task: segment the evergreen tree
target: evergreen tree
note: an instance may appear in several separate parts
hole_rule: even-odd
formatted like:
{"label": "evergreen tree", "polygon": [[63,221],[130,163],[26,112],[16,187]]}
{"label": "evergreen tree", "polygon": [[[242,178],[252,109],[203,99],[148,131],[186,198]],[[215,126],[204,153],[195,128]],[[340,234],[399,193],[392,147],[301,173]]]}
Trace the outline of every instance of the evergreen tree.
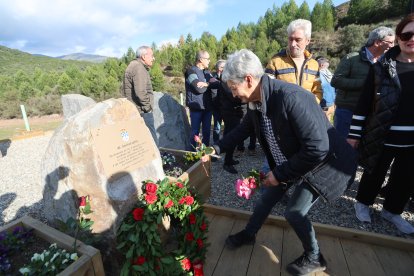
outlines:
{"label": "evergreen tree", "polygon": [[305,19],[307,20],[311,20],[311,14],[309,6],[307,2],[308,1],[304,1],[299,8],[296,17],[299,18]]}
{"label": "evergreen tree", "polygon": [[67,92],[73,91],[75,86],[71,78],[64,72],[63,72],[60,77],[58,81],[59,89],[59,94],[61,95],[69,93]]}
{"label": "evergreen tree", "polygon": [[158,62],[154,62],[152,67],[151,68],[150,72],[152,85],[153,86],[153,90],[155,91],[162,92],[165,86],[164,78],[160,64]]}

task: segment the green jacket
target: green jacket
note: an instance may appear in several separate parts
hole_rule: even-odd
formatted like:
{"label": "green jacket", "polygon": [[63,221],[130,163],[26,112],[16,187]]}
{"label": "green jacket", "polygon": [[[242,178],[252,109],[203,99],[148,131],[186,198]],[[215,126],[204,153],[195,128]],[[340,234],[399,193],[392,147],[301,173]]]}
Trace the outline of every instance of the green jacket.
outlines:
{"label": "green jacket", "polygon": [[359,99],[360,94],[363,92],[365,81],[368,74],[371,63],[367,57],[366,47],[362,47],[359,53],[355,52],[349,54],[342,58],[335,72],[331,81],[331,85],[336,89],[336,94],[335,103],[338,108],[348,109],[354,111]]}

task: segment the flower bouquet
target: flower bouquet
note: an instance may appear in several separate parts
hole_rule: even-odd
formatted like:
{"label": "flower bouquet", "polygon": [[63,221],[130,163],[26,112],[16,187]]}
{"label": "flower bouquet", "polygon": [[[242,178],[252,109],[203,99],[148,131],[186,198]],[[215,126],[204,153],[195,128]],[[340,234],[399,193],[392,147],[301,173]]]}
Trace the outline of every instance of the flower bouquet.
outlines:
{"label": "flower bouquet", "polygon": [[249,172],[247,178],[237,179],[235,183],[235,187],[237,194],[239,197],[243,197],[247,199],[251,199],[250,198],[260,186],[261,181],[265,178],[265,174],[262,172],[258,172],[258,171],[253,169]]}

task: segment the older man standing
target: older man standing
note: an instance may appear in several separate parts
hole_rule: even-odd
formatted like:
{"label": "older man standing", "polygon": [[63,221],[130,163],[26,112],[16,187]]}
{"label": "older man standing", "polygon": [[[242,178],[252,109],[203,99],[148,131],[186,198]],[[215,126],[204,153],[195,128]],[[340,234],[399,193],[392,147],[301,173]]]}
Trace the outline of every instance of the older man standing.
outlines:
{"label": "older man standing", "polygon": [[312,24],[310,21],[303,19],[298,19],[291,22],[287,28],[288,38],[288,47],[272,57],[267,66],[265,72],[271,76],[273,76],[277,79],[298,85],[310,92],[314,94],[319,103],[322,99],[322,93],[321,84],[318,79],[319,71],[319,66],[316,60],[312,58],[312,54],[305,48],[310,44]]}
{"label": "older man standing", "polygon": [[395,34],[393,30],[387,27],[379,27],[370,32],[368,39],[364,47],[358,52],[351,53],[342,58],[337,68],[331,81],[331,85],[336,88],[336,94],[335,103],[336,107],[334,117],[334,125],[340,135],[346,138],[348,135],[352,119],[353,113],[364,87],[365,81],[367,77],[370,66],[376,62],[387,50],[394,46]]}
{"label": "older man standing", "polygon": [[226,245],[231,248],[237,248],[243,245],[255,243],[255,236],[270,213],[274,205],[278,202],[293,183],[297,184],[285,210],[285,217],[294,230],[301,241],[304,249],[304,254],[287,266],[287,271],[295,275],[303,275],[326,269],[326,262],[320,251],[312,224],[307,217],[307,213],[320,196],[329,201],[338,198],[353,180],[353,175],[356,170],[356,154],[352,148],[345,140],[340,138],[315,100],[314,96],[299,86],[273,79],[264,74],[259,58],[248,50],[241,50],[229,56],[222,78],[230,88],[234,97],[238,98],[243,102],[249,104],[248,111],[241,124],[220,140],[218,144],[213,146],[215,151],[219,154],[232,149],[234,145],[245,139],[254,131],[264,151],[271,169],[264,181],[265,189],[255,207],[254,212],[244,230],[227,238]]}
{"label": "older man standing", "polygon": [[206,145],[210,145],[210,137],[212,113],[212,98],[211,89],[219,89],[219,83],[216,79],[212,77],[211,73],[207,70],[210,62],[210,56],[208,52],[204,50],[199,50],[196,55],[196,60],[195,64],[186,70],[185,75],[186,104],[190,111],[191,131],[191,142],[193,147],[195,148],[196,144],[194,137],[199,135],[201,125],[202,129],[202,142]]}
{"label": "older man standing", "polygon": [[154,124],[153,109],[153,90],[149,70],[155,60],[152,49],[148,46],[140,46],[136,52],[136,59],[132,60],[126,69],[123,82],[123,95],[129,100],[134,103],[144,120],[146,125],[149,129],[156,144],[158,147],[158,140]]}

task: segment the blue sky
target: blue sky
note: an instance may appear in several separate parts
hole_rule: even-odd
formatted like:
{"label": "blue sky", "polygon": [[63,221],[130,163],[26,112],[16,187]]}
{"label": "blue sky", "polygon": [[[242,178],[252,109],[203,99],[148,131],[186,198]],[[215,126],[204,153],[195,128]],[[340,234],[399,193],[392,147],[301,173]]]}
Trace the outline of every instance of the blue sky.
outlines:
{"label": "blue sky", "polygon": [[[154,41],[158,46],[168,42],[176,43],[181,35],[192,34],[193,38],[199,38],[204,31],[208,31],[220,39],[227,29],[237,26],[239,22],[245,23],[254,22],[274,5],[280,6],[288,0],[155,0],[1,0],[0,5],[0,45],[35,54],[42,54],[52,56],[56,56],[79,52],[109,56],[120,57],[127,51],[128,47],[136,48],[141,45],[149,45]],[[316,2],[322,3],[324,0],[307,0],[311,10]],[[339,5],[347,0],[333,0],[334,5]],[[304,1],[295,0],[298,6]]]}

